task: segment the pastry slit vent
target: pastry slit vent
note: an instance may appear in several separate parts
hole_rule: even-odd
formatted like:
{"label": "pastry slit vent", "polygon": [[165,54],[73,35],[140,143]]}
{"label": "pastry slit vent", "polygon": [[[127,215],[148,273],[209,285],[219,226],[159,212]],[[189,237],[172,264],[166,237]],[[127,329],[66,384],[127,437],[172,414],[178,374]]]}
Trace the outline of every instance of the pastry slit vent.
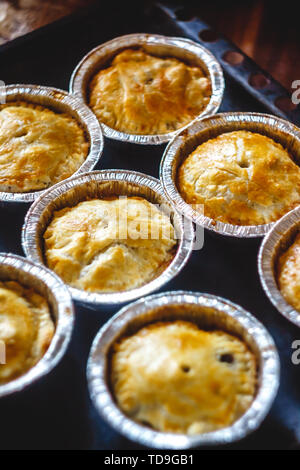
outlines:
{"label": "pastry slit vent", "polygon": [[24,137],[27,135],[28,135],[28,131],[27,130],[23,130],[21,129],[20,131],[15,133],[15,138],[19,138]]}
{"label": "pastry slit vent", "polygon": [[240,168],[249,168],[250,164],[247,162],[239,162],[238,164]]}
{"label": "pastry slit vent", "polygon": [[234,356],[230,353],[226,353],[222,354],[219,358],[220,362],[224,362],[230,364],[232,364],[234,361]]}

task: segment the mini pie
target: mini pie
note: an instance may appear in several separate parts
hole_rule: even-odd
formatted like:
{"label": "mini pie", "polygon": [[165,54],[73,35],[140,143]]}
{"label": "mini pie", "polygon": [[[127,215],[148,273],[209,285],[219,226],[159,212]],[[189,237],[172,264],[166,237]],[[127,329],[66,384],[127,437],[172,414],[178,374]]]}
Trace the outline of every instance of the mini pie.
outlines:
{"label": "mini pie", "polygon": [[43,356],[47,350],[54,334],[54,326],[47,301],[40,295],[31,288],[22,287],[19,283],[12,281],[0,282],[0,339],[1,345],[5,344],[6,358],[6,364],[0,364],[0,385],[8,382],[24,374],[36,364]]}
{"label": "mini pie", "polygon": [[71,208],[66,208],[56,212],[44,235],[46,260],[49,267],[54,271],[68,284],[76,288],[92,292],[105,292],[124,291],[138,287],[148,282],[158,275],[172,261],[176,244],[175,231],[167,215],[145,199],[137,197],[128,198],[96,199],[85,201]]}
{"label": "mini pie", "polygon": [[117,403],[126,415],[139,422],[160,431],[191,434],[198,434],[212,431],[229,426],[247,410],[254,398],[256,387],[256,362],[253,354],[242,341],[233,336],[222,331],[202,331],[193,323],[186,321],[176,321],[172,322],[158,322],[145,327],[132,336],[123,339],[114,345],[111,362],[111,379],[112,389]]}
{"label": "mini pie", "polygon": [[190,154],[179,168],[178,173],[178,189],[185,201],[197,210],[197,205],[204,205],[204,215],[215,220],[236,225],[257,225],[269,223],[278,219],[287,212],[300,204],[300,168],[292,159],[288,152],[278,143],[267,137],[260,134],[246,131],[236,131],[222,134],[199,145],[194,152]]}
{"label": "mini pie", "polygon": [[282,294],[289,304],[291,304],[294,308],[300,312],[300,232],[296,237],[296,238],[293,244],[289,247],[287,251],[280,256],[278,266],[278,282],[280,290]]}
{"label": "mini pie", "polygon": [[98,72],[91,81],[90,88],[89,105],[97,117],[99,121],[116,130],[131,134],[162,134],[174,131],[182,127],[191,121],[205,109],[210,100],[211,94],[211,86],[209,78],[205,76],[200,67],[192,67],[177,59],[156,57],[139,50],[127,49],[118,54],[113,60],[110,66]]}
{"label": "mini pie", "polygon": [[60,181],[69,177],[77,171],[86,158],[89,148],[84,132],[75,119],[68,115],[54,112],[42,106],[24,102],[9,102],[0,106],[0,191],[11,192],[26,192],[44,189]]}

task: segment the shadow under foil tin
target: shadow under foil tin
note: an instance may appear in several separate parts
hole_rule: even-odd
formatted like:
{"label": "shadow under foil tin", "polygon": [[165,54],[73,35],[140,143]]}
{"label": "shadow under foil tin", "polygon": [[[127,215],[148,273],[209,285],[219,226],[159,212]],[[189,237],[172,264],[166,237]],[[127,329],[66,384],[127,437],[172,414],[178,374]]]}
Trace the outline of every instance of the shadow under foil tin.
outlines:
{"label": "shadow under foil tin", "polygon": [[288,213],[280,219],[266,236],[260,248],[258,259],[258,268],[261,282],[264,290],[269,299],[281,314],[297,326],[300,327],[300,312],[287,302],[281,293],[278,286],[277,275],[277,268],[279,257],[290,247],[294,240],[296,235],[300,232],[300,206]]}
{"label": "shadow under foil tin", "polygon": [[74,324],[74,313],[72,301],[69,291],[63,282],[53,273],[49,270],[26,259],[16,255],[0,253],[0,281],[15,281],[24,286],[32,288],[46,299],[50,307],[50,311],[55,325],[55,332],[48,349],[42,358],[30,369],[22,375],[15,379],[7,383],[0,385],[0,398],[19,392],[23,390],[50,372],[59,362],[65,353],[70,342]]}
{"label": "shadow under foil tin", "polygon": [[[143,298],[125,307],[110,320],[98,333],[92,345],[87,367],[87,373],[90,395],[99,414],[117,431],[136,443],[149,447],[164,449],[182,449],[231,443],[241,439],[258,428],[268,412],[276,395],[279,384],[279,373],[280,367],[278,353],[271,337],[263,325],[249,313],[239,306],[227,300],[212,295],[185,291],[175,291],[158,294]],[[110,359],[111,350],[116,341],[127,335],[131,335],[152,322],[186,320],[196,323],[200,328],[215,329],[220,329],[237,336],[245,342],[256,358],[258,370],[257,390],[253,402],[244,414],[230,426],[216,431],[196,435],[192,435],[158,432],[127,417],[116,404],[111,390],[109,377]]]}
{"label": "shadow under foil tin", "polygon": [[263,237],[273,226],[275,222],[259,225],[234,225],[209,218],[193,209],[182,197],[177,187],[177,176],[179,167],[184,161],[199,145],[224,133],[241,130],[259,133],[268,137],[281,144],[292,156],[300,166],[300,129],[288,121],[267,114],[247,112],[231,112],[218,114],[203,119],[188,126],[174,137],[167,147],[162,158],[160,168],[160,177],[164,191],[169,201],[177,210],[195,223],[218,235],[223,235],[232,240],[258,238]]}
{"label": "shadow under foil tin", "polygon": [[[211,82],[212,92],[210,100],[207,107],[191,122],[216,113],[221,104],[225,87],[222,69],[218,61],[209,51],[199,44],[188,39],[177,37],[169,37],[160,35],[139,33],[135,33],[119,37],[102,44],[91,51],[82,59],[75,69],[71,77],[69,87],[69,92],[79,97],[88,105],[88,86],[93,76],[100,70],[106,67],[118,53],[127,48],[141,48],[147,53],[161,57],[173,57],[192,65],[199,66],[207,75]],[[105,137],[125,143],[149,145],[158,145],[168,142],[179,130],[163,134],[147,135],[132,134],[121,132],[101,123]]]}
{"label": "shadow under foil tin", "polygon": [[76,288],[70,287],[71,295],[76,301],[96,307],[102,304],[109,305],[124,303],[148,294],[160,288],[167,282],[174,278],[186,264],[192,252],[194,239],[194,232],[192,223],[174,211],[164,196],[159,180],[138,172],[121,170],[105,170],[78,176],[58,184],[43,194],[31,207],[26,217],[22,235],[22,242],[24,251],[27,257],[38,263],[45,264],[43,235],[53,216],[54,212],[65,207],[73,207],[79,203],[88,199],[103,198],[119,196],[141,196],[150,202],[161,206],[161,210],[169,216],[176,233],[177,247],[174,257],[168,266],[153,279],[144,285],[127,291],[103,293],[89,292]]}
{"label": "shadow under foil tin", "polygon": [[[86,139],[89,144],[89,150],[85,161],[71,177],[92,170],[101,158],[103,152],[104,140],[101,128],[96,118],[89,108],[83,104],[80,100],[64,91],[59,89],[36,85],[21,85],[9,85],[4,87],[0,87],[0,92],[2,99],[5,103],[12,101],[22,101],[42,106],[58,113],[64,113],[69,115],[75,119],[84,131]],[[6,205],[10,207],[13,205],[19,206],[19,203],[31,203],[39,197],[45,190],[39,190],[30,192],[0,192],[0,204],[5,207]]]}

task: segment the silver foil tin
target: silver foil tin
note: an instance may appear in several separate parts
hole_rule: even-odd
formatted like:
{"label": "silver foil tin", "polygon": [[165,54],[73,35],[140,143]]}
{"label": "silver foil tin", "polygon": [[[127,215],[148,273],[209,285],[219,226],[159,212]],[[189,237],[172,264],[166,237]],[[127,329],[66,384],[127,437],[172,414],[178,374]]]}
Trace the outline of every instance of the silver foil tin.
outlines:
{"label": "silver foil tin", "polygon": [[188,204],[184,200],[178,190],[176,181],[178,168],[190,153],[194,151],[198,145],[223,133],[240,130],[246,130],[259,133],[265,135],[282,144],[285,149],[292,155],[296,162],[300,163],[300,129],[291,123],[277,117],[265,114],[245,112],[232,112],[230,113],[221,113],[204,119],[188,126],[169,143],[162,158],[160,169],[160,177],[165,193],[171,204],[182,214],[197,224],[220,235],[224,235],[233,239],[240,238],[248,238],[263,237],[273,226],[275,222],[262,225],[239,226],[216,221],[197,212]]}
{"label": "silver foil tin", "polygon": [[0,281],[14,280],[25,286],[32,287],[39,293],[46,298],[50,306],[55,324],[55,333],[51,343],[46,353],[35,366],[23,375],[14,380],[0,386],[0,398],[23,390],[36,381],[50,372],[58,363],[62,358],[66,351],[72,335],[74,320],[74,315],[73,306],[70,294],[67,288],[59,278],[50,271],[21,257],[10,254],[0,254]]}
{"label": "silver foil tin", "polygon": [[[90,146],[88,156],[84,162],[74,175],[85,173],[92,170],[99,160],[103,152],[104,140],[101,128],[98,121],[93,113],[77,98],[69,94],[65,91],[54,88],[36,85],[9,85],[4,87],[0,87],[0,94],[4,102],[17,101],[23,101],[44,106],[59,113],[67,113],[78,121],[79,125],[84,129],[86,137]],[[23,193],[9,192],[0,192],[0,201],[5,202],[16,202],[31,203],[42,194],[44,190]]]}
{"label": "silver foil tin", "polygon": [[162,205],[161,209],[169,215],[177,236],[178,248],[174,258],[165,270],[150,282],[142,286],[128,291],[112,293],[91,293],[70,287],[72,297],[77,301],[95,306],[103,304],[118,304],[127,302],[150,293],[160,288],[178,274],[189,259],[193,246],[194,232],[192,223],[188,220],[183,218],[175,211],[171,207],[165,198],[159,180],[138,172],[122,170],[105,170],[74,177],[65,182],[59,183],[47,191],[32,205],[27,214],[22,233],[22,243],[25,254],[32,260],[38,263],[44,264],[43,245],[43,234],[52,218],[54,212],[65,207],[71,207],[86,199],[114,196],[141,196],[153,203]]}
{"label": "silver foil tin", "polygon": [[[102,68],[106,67],[118,53],[127,48],[134,48],[139,47],[151,54],[164,57],[174,57],[193,65],[201,67],[210,79],[212,88],[212,95],[209,104],[195,120],[197,120],[209,115],[216,113],[222,101],[224,90],[224,79],[222,69],[216,58],[206,49],[200,45],[190,40],[183,38],[141,33],[139,34],[131,34],[119,37],[100,45],[88,53],[77,66],[72,74],[69,87],[70,92],[78,96],[87,104],[88,86],[93,76]],[[102,123],[103,132],[105,136],[111,139],[129,143],[155,145],[164,143],[169,141],[178,131],[157,135],[137,135],[120,132]]]}
{"label": "silver foil tin", "polygon": [[278,287],[277,280],[277,263],[279,258],[289,247],[293,242],[295,237],[300,230],[300,206],[285,215],[278,221],[264,239],[259,251],[258,260],[258,265],[259,273],[262,285],[265,292],[273,304],[283,316],[300,328],[300,313],[291,306],[283,297]]}
{"label": "silver foil tin", "polygon": [[[206,294],[183,291],[174,291],[151,296],[141,299],[125,307],[101,328],[94,340],[87,365],[87,371],[88,383],[91,397],[98,412],[115,430],[133,441],[144,446],[165,449],[185,449],[204,446],[226,444],[241,439],[259,427],[269,410],[278,390],[280,367],[278,353],[271,337],[263,325],[241,307],[221,298]],[[191,436],[180,434],[159,432],[137,423],[124,415],[115,402],[110,388],[109,379],[110,356],[112,345],[123,336],[134,334],[138,330],[151,322],[177,320],[177,319],[193,321],[202,328],[215,328],[222,329],[243,339],[256,356],[258,365],[258,382],[256,395],[249,409],[232,426],[213,432]]]}

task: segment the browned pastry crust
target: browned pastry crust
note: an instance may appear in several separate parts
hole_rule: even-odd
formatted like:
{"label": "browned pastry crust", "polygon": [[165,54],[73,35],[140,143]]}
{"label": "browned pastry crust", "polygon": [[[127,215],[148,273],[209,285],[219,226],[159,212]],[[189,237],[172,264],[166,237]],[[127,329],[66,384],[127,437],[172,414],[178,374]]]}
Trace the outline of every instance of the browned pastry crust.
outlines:
{"label": "browned pastry crust", "polygon": [[6,383],[24,374],[36,364],[43,356],[47,350],[54,334],[54,325],[51,315],[48,303],[45,299],[31,288],[27,288],[14,281],[8,281],[6,282],[0,282],[0,341],[5,344],[6,356],[6,364],[0,364],[0,384]]}
{"label": "browned pastry crust", "polygon": [[177,59],[156,57],[139,50],[127,49],[118,54],[113,60],[110,66],[97,73],[91,81],[89,104],[99,121],[116,130],[131,134],[163,134],[179,129],[191,121],[204,110],[209,102],[211,94],[211,88],[210,81],[199,67],[192,67]]}
{"label": "browned pastry crust", "polygon": [[129,290],[140,286],[150,281],[155,277],[170,263],[174,256],[174,249],[177,243],[174,229],[168,216],[157,207],[145,199],[138,197],[129,197],[117,199],[97,199],[81,202],[77,206],[63,209],[55,213],[53,218],[44,235],[47,265],[59,275],[65,282],[74,287],[92,292],[113,292]]}
{"label": "browned pastry crust", "polygon": [[246,131],[236,131],[222,134],[199,145],[193,153],[189,155],[180,167],[178,173],[178,188],[185,201],[193,206],[197,211],[197,205],[204,205],[204,215],[215,220],[236,225],[259,225],[273,222],[290,210],[300,204],[300,168],[292,159],[288,152],[278,143],[263,135]]}
{"label": "browned pastry crust", "polygon": [[88,153],[89,145],[85,137],[83,130],[74,118],[66,114],[57,113],[44,107],[26,102],[9,102],[0,106],[0,191],[13,192],[24,192],[41,190],[69,177],[77,171],[84,161]]}
{"label": "browned pastry crust", "polygon": [[246,411],[254,398],[256,387],[256,363],[254,355],[241,340],[222,331],[202,331],[195,324],[185,321],[159,322],[143,328],[134,335],[122,339],[114,345],[111,363],[111,380],[113,392],[117,402],[123,412],[138,422],[148,425],[159,431],[192,434],[196,434],[213,431],[230,425]]}
{"label": "browned pastry crust", "polygon": [[294,308],[300,312],[300,232],[296,237],[295,241],[288,249],[285,253],[283,253],[279,259],[278,268],[278,283],[282,294],[285,298],[289,304],[291,304]]}

